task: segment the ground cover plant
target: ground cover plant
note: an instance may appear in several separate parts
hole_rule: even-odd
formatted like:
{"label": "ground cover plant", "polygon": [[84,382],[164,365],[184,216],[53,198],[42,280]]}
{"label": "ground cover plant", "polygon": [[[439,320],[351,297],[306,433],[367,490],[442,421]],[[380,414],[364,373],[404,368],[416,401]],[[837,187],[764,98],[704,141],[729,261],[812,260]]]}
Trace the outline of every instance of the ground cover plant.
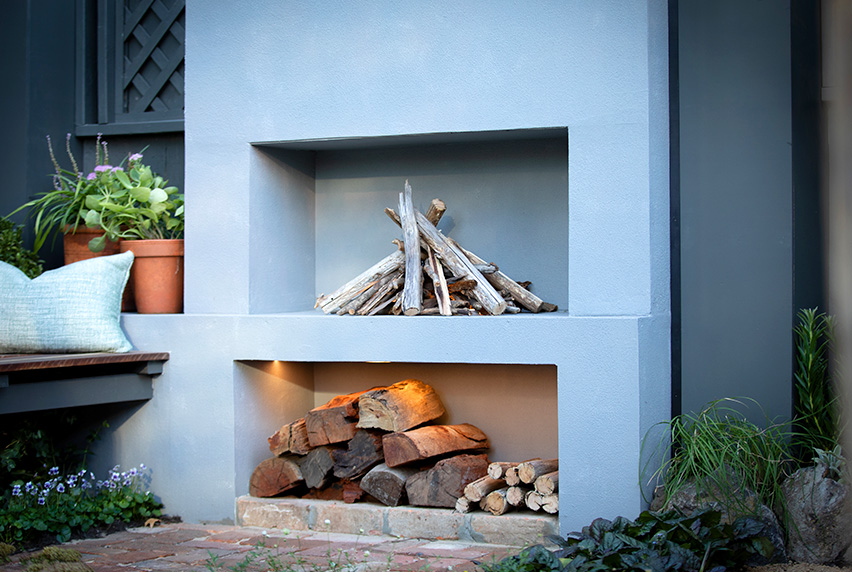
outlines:
{"label": "ground cover plant", "polygon": [[731,523],[723,523],[721,511],[706,508],[686,517],[675,510],[661,513],[645,511],[634,521],[621,517],[614,520],[597,519],[580,531],[571,533],[565,538],[551,537],[560,548],[552,552],[540,544],[526,549],[516,556],[506,558],[496,563],[481,565],[486,572],[590,572],[614,570],[659,572],[672,571],[717,572],[741,565],[753,557],[769,558],[775,548],[763,535],[765,524],[753,517],[741,517]]}
{"label": "ground cover plant", "polygon": [[43,270],[41,261],[35,252],[24,247],[23,243],[22,232],[23,227],[14,223],[8,219],[0,217],[0,260],[18,268],[30,278],[34,278],[41,274]]}

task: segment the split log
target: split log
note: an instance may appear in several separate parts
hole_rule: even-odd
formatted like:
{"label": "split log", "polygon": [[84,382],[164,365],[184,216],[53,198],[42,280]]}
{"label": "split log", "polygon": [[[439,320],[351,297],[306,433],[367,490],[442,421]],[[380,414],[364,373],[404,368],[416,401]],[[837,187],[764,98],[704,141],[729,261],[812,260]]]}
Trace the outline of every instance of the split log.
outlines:
{"label": "split log", "polygon": [[451,302],[447,284],[443,271],[443,267],[437,259],[433,251],[427,247],[428,254],[424,270],[433,282],[435,295],[440,314],[447,316],[452,314],[450,306]]}
{"label": "split log", "polygon": [[341,308],[367,289],[369,285],[403,267],[405,255],[402,251],[397,251],[386,257],[327,296],[320,296],[317,300],[317,305],[325,314],[335,313]]}
{"label": "split log", "polygon": [[527,461],[520,464],[517,468],[518,476],[523,483],[532,484],[540,476],[558,470],[558,459],[550,459],[548,460]]}
{"label": "split log", "polygon": [[402,270],[397,270],[382,279],[379,284],[374,294],[362,304],[356,313],[360,315],[369,315],[375,310],[380,308],[383,303],[393,296],[402,284],[404,279]]}
{"label": "split log", "polygon": [[354,437],[357,431],[358,399],[365,391],[336,396],[325,404],[312,410],[305,416],[306,428],[310,445],[314,447],[346,441]]}
{"label": "split log", "polygon": [[473,503],[463,495],[457,499],[454,509],[457,512],[464,514],[471,512],[473,509]]}
{"label": "split log", "polygon": [[536,491],[543,495],[555,493],[558,489],[558,482],[559,474],[558,470],[539,476],[534,482],[534,487]]}
{"label": "split log", "polygon": [[406,179],[403,193],[399,195],[400,220],[402,229],[405,248],[405,281],[404,279],[402,310],[405,315],[418,315],[422,308],[422,267],[420,257],[420,236],[415,218],[411,186]]}
{"label": "split log", "polygon": [[477,502],[481,500],[491,492],[498,489],[506,486],[505,480],[501,479],[496,479],[486,475],[468,484],[464,490],[464,496],[473,502]]}
{"label": "split log", "polygon": [[356,481],[347,480],[342,482],[343,492],[343,499],[344,503],[349,504],[355,503],[365,495],[365,491],[361,488],[359,483]]}
{"label": "split log", "polygon": [[428,426],[404,432],[390,433],[383,436],[383,445],[386,464],[393,467],[416,461],[420,461],[444,454],[487,449],[489,445],[487,437],[482,431],[470,424],[461,424],[457,425],[442,425]]}
{"label": "split log", "polygon": [[334,463],[333,456],[333,447],[321,446],[312,450],[305,456],[297,460],[306,484],[309,488],[322,488],[328,484]]}
{"label": "split log", "polygon": [[[495,479],[503,478],[507,470],[518,466],[521,462],[493,462],[489,465],[488,472],[489,476]],[[532,460],[539,460],[537,459],[529,459]]]}
{"label": "split log", "polygon": [[507,492],[506,497],[507,502],[513,506],[520,506],[524,505],[524,500],[526,493],[529,490],[518,486],[513,486],[509,487]]}
{"label": "split log", "polygon": [[507,485],[512,486],[517,486],[521,483],[518,473],[517,466],[513,466],[506,469],[504,474],[504,478]]}
{"label": "split log", "polygon": [[425,506],[454,508],[458,498],[462,496],[467,484],[483,476],[487,470],[488,462],[486,454],[478,455],[458,455],[440,461],[430,469],[418,472],[409,477],[405,485],[409,503],[415,506]]}
{"label": "split log", "polygon": [[361,480],[360,486],[366,492],[387,506],[399,506],[405,497],[405,484],[407,479],[415,473],[417,469],[400,467],[394,468],[388,467],[385,463],[381,463],[370,470]]}
{"label": "split log", "polygon": [[524,500],[525,503],[528,508],[534,511],[539,511],[542,507],[542,495],[538,493],[533,490],[531,490],[526,493]]}
{"label": "split log", "polygon": [[549,494],[541,495],[541,509],[550,514],[554,514],[558,513],[559,507],[558,498],[558,494],[553,493]]}
{"label": "split log", "polygon": [[256,497],[273,497],[297,486],[302,483],[303,479],[300,469],[292,457],[273,457],[260,462],[251,474],[249,495]]}
{"label": "split log", "polygon": [[307,499],[344,501],[343,483],[340,481],[333,481],[322,488],[314,489],[309,489],[308,492],[301,496],[301,498]]}
{"label": "split log", "polygon": [[332,451],[332,459],[334,460],[333,473],[336,477],[343,479],[354,479],[362,476],[374,466],[383,461],[382,448],[382,436],[379,432],[364,430],[358,430],[356,434],[347,444],[347,448]]}
{"label": "split log", "polygon": [[444,415],[445,409],[432,387],[416,379],[408,379],[394,384],[388,387],[369,390],[359,396],[359,415],[358,428],[376,428],[394,432],[405,431]]}
{"label": "split log", "polygon": [[494,515],[502,515],[511,509],[512,505],[507,501],[506,496],[509,489],[508,486],[491,492],[483,499],[484,503],[484,510],[490,512]]}
{"label": "split log", "polygon": [[308,440],[305,418],[299,420],[283,426],[273,435],[268,438],[269,447],[272,453],[277,456],[290,452],[300,455],[304,455],[311,451],[312,448]]}
{"label": "split log", "polygon": [[446,211],[446,204],[441,200],[436,198],[432,200],[425,216],[436,227]]}

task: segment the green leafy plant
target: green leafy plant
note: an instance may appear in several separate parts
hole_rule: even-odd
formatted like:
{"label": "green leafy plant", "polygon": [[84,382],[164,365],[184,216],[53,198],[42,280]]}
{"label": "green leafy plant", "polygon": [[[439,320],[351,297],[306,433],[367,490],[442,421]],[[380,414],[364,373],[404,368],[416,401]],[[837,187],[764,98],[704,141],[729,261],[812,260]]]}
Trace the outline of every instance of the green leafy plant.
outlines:
{"label": "green leafy plant", "polygon": [[84,469],[75,473],[61,476],[58,467],[52,467],[46,474],[46,479],[34,476],[33,480],[15,482],[7,495],[6,505],[0,508],[0,540],[5,542],[24,543],[30,542],[44,534],[50,534],[60,542],[65,542],[76,532],[84,532],[95,526],[107,526],[117,521],[130,522],[160,516],[162,506],[150,492],[143,489],[147,468],[142,465],[120,473],[117,466],[110,471],[108,478],[102,481],[96,481],[94,475]]}
{"label": "green leafy plant", "polygon": [[152,172],[151,168],[141,163],[142,154],[136,153],[129,156],[128,171],[116,170],[110,173],[111,184],[104,185],[102,194],[88,196],[85,203],[87,209],[83,214],[87,227],[101,227],[106,234],[90,241],[89,248],[95,252],[103,250],[106,239],[119,240],[181,238],[184,230],[184,197],[162,177]]}
{"label": "green leafy plant", "polygon": [[798,324],[794,329],[796,341],[796,366],[794,374],[795,400],[794,406],[796,431],[793,436],[791,444],[804,461],[810,460],[810,452],[816,449],[831,450],[837,445],[839,433],[838,422],[837,399],[829,373],[829,356],[833,340],[833,318],[825,313],[818,313],[816,308],[801,310],[798,314]]}
{"label": "green leafy plant", "polygon": [[814,449],[815,455],[812,461],[818,472],[822,472],[823,476],[831,478],[841,483],[847,482],[849,474],[846,460],[842,453],[841,446],[837,445],[833,450],[827,451],[820,449]]}
{"label": "green leafy plant", "polygon": [[50,571],[61,572],[85,572],[93,569],[81,561],[81,554],[75,550],[67,548],[63,548],[55,546],[48,546],[34,555],[21,560],[23,561],[25,572],[46,572]]}
{"label": "green leafy plant", "polygon": [[79,225],[85,224],[86,199],[91,196],[99,195],[105,185],[109,185],[111,176],[115,168],[109,165],[107,145],[98,135],[96,142],[96,164],[92,171],[86,175],[79,169],[78,164],[70,148],[70,132],[66,137],[65,149],[72,167],[67,169],[60,166],[56,158],[52,145],[51,138],[47,136],[49,154],[54,167],[53,179],[53,190],[37,194],[36,198],[22,205],[10,214],[28,210],[30,217],[34,219],[34,251],[37,253],[51,235],[55,237],[59,231],[75,232]]}
{"label": "green leafy plant", "polygon": [[42,263],[37,254],[32,250],[28,249],[23,246],[22,232],[23,227],[14,223],[8,219],[0,217],[0,261],[8,263],[18,268],[22,271],[30,278],[34,278],[43,272]]}
{"label": "green leafy plant", "polygon": [[[744,401],[727,398],[711,402],[697,414],[682,414],[665,423],[668,427],[673,445],[671,455],[653,475],[652,479],[662,478],[665,490],[666,498],[670,498],[689,483],[694,483],[697,491],[710,500],[714,500],[740,514],[754,514],[761,503],[783,513],[781,483],[789,471],[790,458],[786,446],[789,436],[789,425],[767,422],[766,427],[760,427],[748,421],[737,406],[745,406]],[[755,494],[752,502],[743,495],[745,488]]]}
{"label": "green leafy plant", "polygon": [[614,520],[596,519],[581,531],[569,534],[565,539],[555,537],[551,538],[560,548],[552,552],[539,545],[526,549],[520,554],[483,567],[486,572],[535,572],[539,571],[590,572],[609,570],[662,572],[676,570],[701,572],[719,570],[742,565],[754,557],[769,558],[774,550],[772,543],[764,536],[765,524],[755,518],[741,517],[731,523],[723,523],[721,512],[704,508],[688,516],[672,511],[662,513],[644,512],[634,521],[621,517]]}

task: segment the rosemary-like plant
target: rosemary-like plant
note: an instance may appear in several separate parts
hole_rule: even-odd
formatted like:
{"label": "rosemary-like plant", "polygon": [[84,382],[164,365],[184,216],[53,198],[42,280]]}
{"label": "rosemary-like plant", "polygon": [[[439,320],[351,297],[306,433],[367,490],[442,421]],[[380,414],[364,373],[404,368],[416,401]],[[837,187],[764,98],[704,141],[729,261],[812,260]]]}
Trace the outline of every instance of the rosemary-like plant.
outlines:
{"label": "rosemary-like plant", "polygon": [[825,313],[818,313],[817,308],[801,310],[797,315],[799,324],[794,328],[796,340],[796,368],[794,374],[795,400],[794,406],[796,431],[792,439],[792,446],[803,461],[809,461],[815,449],[832,450],[838,445],[838,421],[837,400],[829,370],[829,356],[833,340],[833,318]]}

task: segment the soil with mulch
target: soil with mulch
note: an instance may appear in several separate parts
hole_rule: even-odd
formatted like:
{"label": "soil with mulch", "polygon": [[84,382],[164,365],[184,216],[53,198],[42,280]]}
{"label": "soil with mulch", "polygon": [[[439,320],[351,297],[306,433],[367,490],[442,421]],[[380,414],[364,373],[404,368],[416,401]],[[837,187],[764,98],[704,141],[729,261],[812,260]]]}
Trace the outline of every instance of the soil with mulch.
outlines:
{"label": "soil with mulch", "polygon": [[852,566],[832,566],[793,562],[794,563],[776,564],[747,568],[747,572],[852,572]]}

